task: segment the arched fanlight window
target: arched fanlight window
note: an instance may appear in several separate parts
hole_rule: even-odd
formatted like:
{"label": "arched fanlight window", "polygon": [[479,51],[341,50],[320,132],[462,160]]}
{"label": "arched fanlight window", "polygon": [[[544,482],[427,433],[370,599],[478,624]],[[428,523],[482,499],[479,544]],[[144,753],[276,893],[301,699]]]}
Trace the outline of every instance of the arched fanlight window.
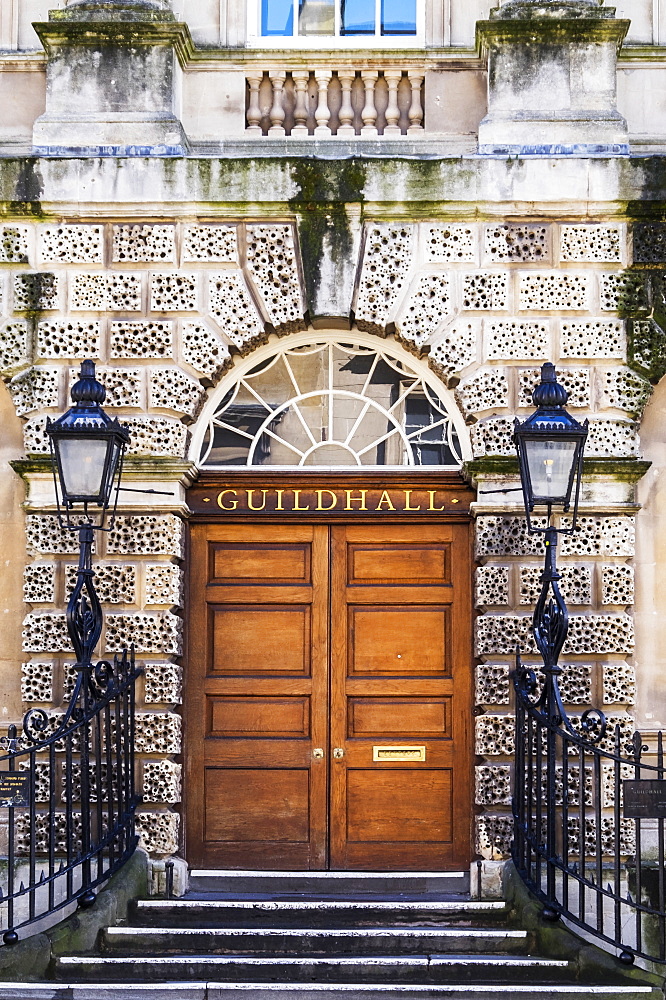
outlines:
{"label": "arched fanlight window", "polygon": [[464,458],[459,433],[462,429],[461,417],[443,397],[445,392],[434,377],[397,346],[362,335],[338,336],[316,334],[316,341],[304,334],[290,337],[281,344],[260,349],[223,382],[207,413],[194,443],[193,457],[203,467],[256,466],[344,467],[431,466],[458,468]]}

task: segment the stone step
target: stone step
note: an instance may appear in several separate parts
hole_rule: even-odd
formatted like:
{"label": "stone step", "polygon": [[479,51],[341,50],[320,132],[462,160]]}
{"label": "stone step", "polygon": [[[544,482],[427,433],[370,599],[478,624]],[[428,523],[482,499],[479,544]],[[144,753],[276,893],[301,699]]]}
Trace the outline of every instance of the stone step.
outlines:
{"label": "stone step", "polygon": [[302,927],[387,926],[464,923],[465,926],[483,926],[489,921],[501,920],[508,914],[504,901],[452,900],[407,900],[394,898],[377,900],[315,899],[278,900],[274,899],[183,899],[173,900],[136,900],[129,909],[132,923],[163,927],[254,927],[260,919],[263,926],[268,919],[273,927],[289,926]]}
{"label": "stone step", "polygon": [[230,895],[311,895],[320,897],[330,895],[339,897],[357,894],[395,898],[403,894],[412,896],[432,894],[442,898],[449,894],[466,894],[469,890],[469,873],[461,871],[447,872],[337,872],[331,871],[309,872],[216,870],[191,870],[190,875],[190,889],[188,896],[213,893],[221,898]]}
{"label": "stone step", "polygon": [[388,927],[356,928],[287,928],[263,927],[241,928],[210,928],[117,926],[107,928],[102,935],[102,947],[105,952],[129,954],[144,954],[149,951],[154,954],[211,953],[306,955],[335,953],[345,955],[370,953],[387,955],[435,952],[476,953],[492,951],[499,953],[524,953],[528,947],[528,933],[523,930],[509,930],[502,928]]}
{"label": "stone step", "polygon": [[300,983],[304,982],[412,983],[420,984],[453,983],[540,982],[573,981],[572,971],[567,960],[523,956],[476,954],[453,955],[437,954],[389,956],[262,957],[237,955],[135,955],[124,957],[83,955],[62,957],[55,962],[55,979],[66,978],[145,982],[178,979],[214,979],[228,982],[243,981]]}
{"label": "stone step", "polygon": [[171,981],[163,983],[104,983],[92,981],[85,982],[68,980],[60,983],[0,983],[0,1000],[663,1000],[663,991],[649,986],[627,985],[587,986],[583,984],[500,984],[496,985],[460,984],[419,985],[347,983],[343,984],[319,983],[273,983],[190,981]]}

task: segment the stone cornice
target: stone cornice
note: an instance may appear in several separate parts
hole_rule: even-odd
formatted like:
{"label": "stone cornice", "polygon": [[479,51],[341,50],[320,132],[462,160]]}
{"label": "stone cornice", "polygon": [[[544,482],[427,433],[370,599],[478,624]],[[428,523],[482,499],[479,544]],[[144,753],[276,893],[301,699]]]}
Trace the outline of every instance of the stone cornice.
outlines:
{"label": "stone cornice", "polygon": [[485,20],[476,22],[476,40],[477,50],[481,56],[486,55],[490,44],[496,42],[530,43],[559,44],[574,42],[594,42],[615,41],[619,51],[630,27],[631,22],[627,19],[534,19],[520,20]]}
{"label": "stone cornice", "polygon": [[[648,461],[640,460],[605,458],[588,458],[584,460],[583,479],[604,479],[628,483],[636,483],[647,473],[652,463]],[[465,475],[471,481],[477,482],[483,479],[513,477],[517,479],[519,474],[517,458],[496,456],[490,456],[465,463]]]}
{"label": "stone cornice", "polygon": [[[137,513],[159,511],[169,511],[188,517],[189,512],[186,501],[186,491],[198,477],[198,470],[194,463],[167,457],[130,457],[124,462],[122,484],[125,489],[119,494],[118,509]],[[13,461],[9,463],[26,485],[26,497],[22,508],[27,512],[55,510],[55,496],[50,457],[39,455]],[[137,492],[132,491],[131,486],[136,487]]]}
{"label": "stone cornice", "polygon": [[172,45],[182,66],[191,60],[195,47],[187,24],[173,21],[107,21],[91,22],[56,20],[45,22],[35,22],[33,26],[42,44],[47,55],[64,46],[93,46],[103,43],[110,43],[117,47],[122,46],[149,45],[162,47]]}
{"label": "stone cornice", "polygon": [[299,178],[305,163],[312,176],[307,204],[349,202],[345,179],[351,167],[362,174],[355,198],[372,217],[396,219],[440,218],[450,220],[475,218],[493,220],[510,213],[542,215],[544,219],[601,221],[616,218],[657,215],[666,201],[666,162],[662,156],[578,158],[547,156],[533,158],[423,155],[399,156],[393,143],[388,155],[382,156],[377,142],[367,157],[334,140],[312,141],[310,157],[270,155],[270,139],[259,142],[248,140],[224,144],[224,156],[150,157],[8,157],[0,159],[0,217],[46,219],[50,217],[149,218],[177,217],[195,212],[203,218],[244,218],[256,215],[258,203],[264,217],[295,217],[294,205],[304,200]]}
{"label": "stone cornice", "polygon": [[[167,481],[182,481],[188,485],[198,477],[198,470],[194,463],[179,459],[157,456],[138,457],[130,456],[125,459],[123,466],[123,482],[127,479],[132,480],[149,478],[160,479]],[[18,459],[8,462],[14,470],[23,480],[33,475],[53,474],[50,456],[31,456],[24,459]]]}
{"label": "stone cornice", "polygon": [[[335,67],[382,68],[388,63],[415,64],[434,71],[457,70],[482,70],[486,62],[477,48],[457,46],[395,49],[353,49],[339,50],[324,48],[305,51],[291,47],[280,48],[198,47],[190,37],[179,47],[184,69],[216,71],[222,69],[275,65],[287,69],[330,64]],[[618,61],[622,67],[637,66],[663,69],[666,65],[666,46],[630,43],[624,43]],[[43,49],[16,51],[0,51],[0,68],[35,70],[44,71],[46,55]],[[53,27],[53,22],[41,22],[47,30]],[[115,35],[119,26],[117,22],[113,26]],[[180,27],[171,23],[170,28]]]}

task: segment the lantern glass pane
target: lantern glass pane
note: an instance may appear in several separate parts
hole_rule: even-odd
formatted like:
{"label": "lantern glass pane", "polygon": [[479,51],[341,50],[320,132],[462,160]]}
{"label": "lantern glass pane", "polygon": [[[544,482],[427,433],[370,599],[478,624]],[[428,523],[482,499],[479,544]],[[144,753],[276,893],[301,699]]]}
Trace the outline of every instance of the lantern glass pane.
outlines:
{"label": "lantern glass pane", "polygon": [[576,458],[577,440],[527,439],[525,443],[525,451],[533,493],[533,497],[564,501],[568,500],[568,496],[571,479],[572,467]]}
{"label": "lantern glass pane", "polygon": [[65,497],[88,498],[93,502],[99,499],[104,486],[104,474],[109,440],[71,437],[71,439],[61,438],[58,442]]}

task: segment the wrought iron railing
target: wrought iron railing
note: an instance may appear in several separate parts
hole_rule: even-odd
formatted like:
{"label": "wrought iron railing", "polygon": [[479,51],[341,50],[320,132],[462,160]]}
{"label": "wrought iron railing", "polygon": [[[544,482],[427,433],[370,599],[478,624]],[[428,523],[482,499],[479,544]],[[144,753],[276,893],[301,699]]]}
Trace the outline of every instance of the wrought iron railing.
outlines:
{"label": "wrought iron railing", "polygon": [[[665,836],[662,788],[656,783],[666,781],[663,733],[646,739],[637,731],[632,737],[618,725],[611,731],[601,713],[591,709],[578,718],[552,711],[552,690],[547,698],[548,676],[541,686],[533,670],[522,664],[518,656],[514,684],[516,695],[516,749],[513,805],[514,825],[513,859],[517,870],[531,892],[545,904],[543,916],[551,921],[562,917],[615,948],[621,961],[631,964],[637,956],[660,963],[666,962],[666,903]],[[641,794],[648,800],[641,805]]]}
{"label": "wrought iron railing", "polygon": [[0,849],[0,923],[5,944],[18,942],[18,929],[50,917],[74,903],[83,909],[95,903],[95,888],[117,871],[135,850],[134,814],[137,801],[134,782],[134,713],[135,681],[138,674],[133,654],[126,651],[112,661],[101,660],[87,669],[78,669],[68,707],[61,717],[50,715],[42,709],[32,709],[25,715],[21,731],[13,724],[0,742],[5,752],[0,759],[0,804],[8,811],[5,851]]}

